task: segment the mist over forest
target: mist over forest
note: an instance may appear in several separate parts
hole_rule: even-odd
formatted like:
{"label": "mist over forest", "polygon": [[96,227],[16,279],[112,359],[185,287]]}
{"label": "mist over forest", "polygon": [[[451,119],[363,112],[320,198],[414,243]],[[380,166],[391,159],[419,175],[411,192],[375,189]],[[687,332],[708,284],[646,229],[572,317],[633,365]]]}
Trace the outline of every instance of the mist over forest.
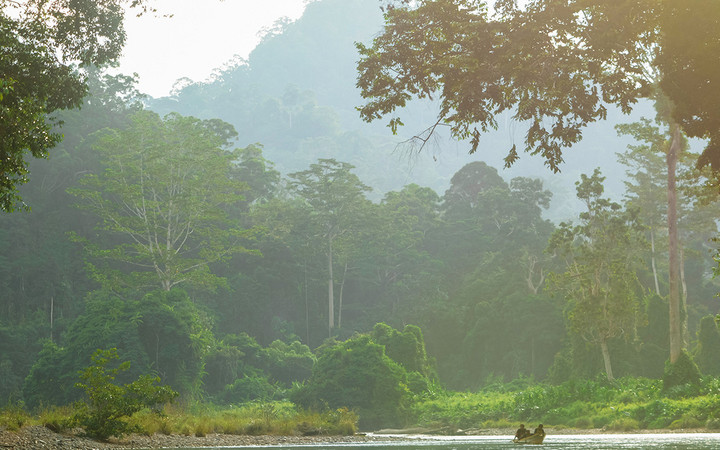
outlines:
{"label": "mist over forest", "polygon": [[632,122],[644,117],[654,119],[656,113],[648,102],[638,105],[629,116],[611,108],[608,120],[593,124],[584,131],[584,139],[568,152],[558,175],[544,167],[540,158],[528,155],[506,170],[503,159],[512,145],[522,141],[528,124],[514,122],[509,113],[500,118],[498,130],[483,134],[478,154],[468,155],[469,143],[452,139],[447,131],[442,130],[422,149],[404,143],[413,136],[422,133],[436,118],[439,106],[435,101],[413,101],[399,114],[405,124],[394,136],[384,121],[363,123],[356,109],[363,101],[356,86],[358,53],[354,43],[370,43],[383,27],[382,13],[377,2],[357,0],[313,2],[308,4],[303,16],[295,22],[285,23],[281,21],[271,28],[247,60],[235,60],[218,69],[210,80],[195,83],[187,79],[178,80],[171,96],[148,101],[149,107],[162,115],[173,112],[204,118],[219,118],[232,124],[239,133],[239,145],[262,143],[264,155],[283,173],[300,170],[316,159],[343,156],[339,159],[353,164],[362,180],[374,188],[370,198],[378,200],[388,191],[401,189],[405,184],[416,183],[442,193],[448,188],[453,174],[465,164],[480,160],[498,169],[505,180],[518,176],[540,177],[547,187],[556,191],[551,208],[544,216],[557,221],[571,218],[579,207],[575,199],[575,183],[581,174],[601,166],[607,179],[606,189],[610,198],[622,200],[626,168],[618,164],[615,153],[624,152],[632,140],[617,134],[615,124]]}
{"label": "mist over forest", "polygon": [[[665,149],[673,139],[670,126],[663,118],[662,102],[640,99],[629,115],[607,104],[607,118],[587,125],[554,174],[542,156],[520,152],[519,160],[506,169],[504,159],[513,146],[521,147],[532,123],[514,120],[508,110],[497,116],[498,128],[481,134],[475,154],[469,154],[471,139],[453,139],[448,126],[441,126],[421,150],[408,141],[437,121],[441,100],[413,99],[403,108],[368,124],[357,110],[367,102],[358,86],[358,43],[370,47],[386,26],[378,0],[315,0],[297,21],[280,21],[266,32],[247,60],[231,60],[203,82],[180,78],[169,96],[155,99],[138,91],[132,75],[88,68],[88,91],[81,108],[56,111],[63,137],[44,159],[29,160],[29,181],[18,190],[26,209],[0,215],[0,401],[30,408],[71,404],[84,397],[77,378],[97,349],[116,349],[120,360],[133,363],[119,379],[125,383],[151,373],[183,399],[226,405],[289,400],[306,408],[348,408],[359,413],[361,427],[404,426],[418,420],[409,403],[435,400],[440,393],[562,384],[576,380],[663,379],[671,349],[668,297],[670,292]],[[678,163],[679,294],[682,301],[682,348],[705,377],[720,377],[720,345],[717,267],[718,204],[710,172],[697,169],[697,153],[706,141],[682,138],[683,154]],[[394,135],[386,124],[396,114],[404,123]]]}

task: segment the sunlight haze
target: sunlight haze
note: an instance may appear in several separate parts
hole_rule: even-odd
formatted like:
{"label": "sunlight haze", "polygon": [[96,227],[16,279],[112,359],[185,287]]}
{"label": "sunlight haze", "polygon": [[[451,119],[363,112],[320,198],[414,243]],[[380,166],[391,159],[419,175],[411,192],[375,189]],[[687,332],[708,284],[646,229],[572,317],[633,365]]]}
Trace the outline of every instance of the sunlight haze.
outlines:
{"label": "sunlight haze", "polygon": [[154,97],[167,96],[176,80],[186,77],[194,81],[204,81],[217,69],[237,55],[245,59],[258,43],[262,29],[272,26],[279,18],[288,17],[293,20],[300,17],[305,7],[306,0],[158,0],[151,4],[158,9],[158,15],[173,14],[170,18],[149,14],[136,18],[136,12],[131,10],[126,15],[127,42],[120,63],[120,70],[125,74],[139,73],[139,90]]}

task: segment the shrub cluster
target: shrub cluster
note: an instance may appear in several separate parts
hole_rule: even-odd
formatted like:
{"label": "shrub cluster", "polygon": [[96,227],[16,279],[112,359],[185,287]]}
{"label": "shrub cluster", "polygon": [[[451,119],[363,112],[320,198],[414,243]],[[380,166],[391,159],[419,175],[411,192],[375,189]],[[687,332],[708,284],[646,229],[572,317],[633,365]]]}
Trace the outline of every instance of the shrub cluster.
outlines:
{"label": "shrub cluster", "polygon": [[598,428],[620,431],[669,428],[674,429],[700,428],[717,429],[720,425],[720,402],[719,379],[708,377],[698,381],[695,388],[684,395],[678,390],[663,390],[663,381],[643,378],[621,378],[610,384],[606,379],[570,381],[559,385],[533,384],[521,390],[510,390],[500,386],[474,393],[445,392],[431,399],[419,399],[412,407],[412,412],[419,425],[451,428],[494,427],[523,422],[540,422],[550,426],[585,429]]}

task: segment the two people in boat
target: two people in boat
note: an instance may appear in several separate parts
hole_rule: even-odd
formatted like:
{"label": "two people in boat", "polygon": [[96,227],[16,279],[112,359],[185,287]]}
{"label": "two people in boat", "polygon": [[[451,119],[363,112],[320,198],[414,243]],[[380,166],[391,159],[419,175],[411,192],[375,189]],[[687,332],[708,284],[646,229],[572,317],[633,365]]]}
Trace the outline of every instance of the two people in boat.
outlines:
{"label": "two people in boat", "polygon": [[532,433],[527,429],[525,428],[524,424],[521,424],[519,429],[516,432],[515,437],[518,441],[529,436],[534,435],[541,436],[545,436],[545,432],[542,424],[539,424],[537,428],[536,427]]}

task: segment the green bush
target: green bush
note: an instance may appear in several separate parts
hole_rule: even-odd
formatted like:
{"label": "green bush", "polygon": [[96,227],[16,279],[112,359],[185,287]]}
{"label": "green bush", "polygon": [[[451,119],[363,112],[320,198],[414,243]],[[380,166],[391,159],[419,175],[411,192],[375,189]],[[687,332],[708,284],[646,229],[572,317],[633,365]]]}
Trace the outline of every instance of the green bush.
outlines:
{"label": "green bush", "polygon": [[43,349],[38,353],[37,358],[23,384],[22,390],[24,400],[29,408],[34,409],[44,404],[61,405],[66,405],[71,403],[79,397],[80,391],[74,387],[77,370],[82,366],[75,366],[68,356],[69,351],[48,340],[43,343]]}
{"label": "green bush", "polygon": [[117,348],[126,360],[132,361],[132,368],[118,375],[118,382],[127,383],[152,370],[162,377],[162,382],[177,390],[185,397],[195,397],[200,394],[203,372],[203,360],[208,349],[212,347],[212,336],[209,325],[202,312],[183,290],[175,289],[171,291],[153,291],[139,300],[124,300],[109,292],[97,291],[90,294],[85,304],[85,312],[70,325],[63,337],[63,348],[48,342],[40,353],[23,385],[23,397],[29,407],[35,408],[41,405],[68,405],[81,398],[82,392],[74,387],[77,373],[90,363],[89,356],[98,348]]}
{"label": "green bush", "polygon": [[370,335],[374,342],[384,346],[386,355],[399,364],[408,372],[417,372],[427,377],[432,374],[432,365],[427,356],[425,346],[424,338],[420,328],[413,325],[406,325],[402,332],[396,330],[384,323],[378,323],[374,327]]}
{"label": "green bush", "polygon": [[705,427],[710,430],[720,430],[720,418],[711,418],[706,421]]}
{"label": "green bush", "polygon": [[283,384],[286,387],[290,387],[293,382],[302,382],[309,378],[312,372],[312,368],[315,362],[315,357],[309,347],[296,340],[290,344],[277,340],[260,352],[260,366],[273,380]]}
{"label": "green bush", "polygon": [[388,426],[404,425],[410,394],[406,384],[406,371],[385,354],[384,347],[373,342],[367,334],[353,338],[341,343],[332,343],[324,346],[308,382],[292,391],[291,398],[294,402],[306,408],[323,409],[328,407],[334,409],[345,407],[358,411],[361,427]]}
{"label": "green bush", "polygon": [[225,341],[215,343],[214,347],[209,351],[205,358],[205,370],[206,374],[203,380],[204,388],[205,392],[214,396],[222,392],[225,386],[234,382],[240,374],[240,361],[244,354],[241,350],[234,346],[228,345]]}
{"label": "green bush", "polygon": [[650,429],[659,429],[668,428],[671,422],[671,420],[665,417],[660,417],[655,419],[648,423],[647,428]]}
{"label": "green bush", "polygon": [[666,391],[676,387],[685,385],[700,386],[701,376],[698,368],[686,351],[682,351],[676,362],[674,363],[667,362],[665,368],[663,375],[663,389]]}
{"label": "green bush", "polygon": [[255,400],[260,400],[264,401],[271,400],[276,396],[278,390],[275,386],[271,384],[266,376],[257,375],[255,376],[244,376],[235,380],[232,384],[226,385],[223,391],[221,399],[225,404],[238,403],[243,403]]}
{"label": "green bush", "polygon": [[600,428],[602,428],[606,426],[612,421],[611,417],[606,414],[599,414],[592,416],[590,419],[595,427]]}
{"label": "green bush", "polygon": [[85,434],[96,439],[105,440],[112,436],[118,437],[135,430],[126,420],[131,415],[147,407],[151,407],[171,401],[178,394],[165,386],[158,386],[159,378],[145,375],[131,383],[120,386],[113,383],[118,373],[129,369],[130,363],[126,361],[111,369],[106,366],[112,361],[118,359],[117,349],[97,350],[92,357],[92,365],[83,370],[80,377],[82,381],[76,385],[85,391],[88,398],[86,402],[78,405],[73,421],[85,429]]}
{"label": "green bush", "polygon": [[407,374],[407,384],[410,391],[414,394],[419,395],[427,394],[430,388],[430,383],[428,378],[417,372],[414,371]]}
{"label": "green bush", "polygon": [[703,427],[703,422],[696,418],[688,415],[686,415],[678,419],[673,421],[669,426],[670,429],[694,429]]}
{"label": "green bush", "polygon": [[638,421],[630,418],[619,418],[614,420],[607,425],[607,428],[614,431],[630,431],[639,429],[640,425]]}
{"label": "green bush", "polygon": [[706,316],[701,319],[698,334],[698,342],[694,359],[702,372],[707,375],[720,375],[720,352],[717,351],[720,346],[720,333],[714,316]]}
{"label": "green bush", "polygon": [[60,433],[72,427],[73,423],[72,416],[68,407],[50,407],[52,408],[47,408],[40,412],[39,416],[39,420],[42,425],[54,432]]}
{"label": "green bush", "polygon": [[700,389],[698,385],[690,383],[685,383],[687,384],[676,385],[669,388],[664,391],[664,395],[668,398],[675,399],[679,399],[697,396],[700,392]]}
{"label": "green bush", "polygon": [[588,429],[593,428],[594,424],[590,417],[579,417],[572,423],[573,427],[583,429]]}
{"label": "green bush", "polygon": [[29,422],[32,419],[24,409],[24,406],[21,402],[16,404],[12,404],[0,411],[0,428],[6,428],[11,431],[17,431]]}

